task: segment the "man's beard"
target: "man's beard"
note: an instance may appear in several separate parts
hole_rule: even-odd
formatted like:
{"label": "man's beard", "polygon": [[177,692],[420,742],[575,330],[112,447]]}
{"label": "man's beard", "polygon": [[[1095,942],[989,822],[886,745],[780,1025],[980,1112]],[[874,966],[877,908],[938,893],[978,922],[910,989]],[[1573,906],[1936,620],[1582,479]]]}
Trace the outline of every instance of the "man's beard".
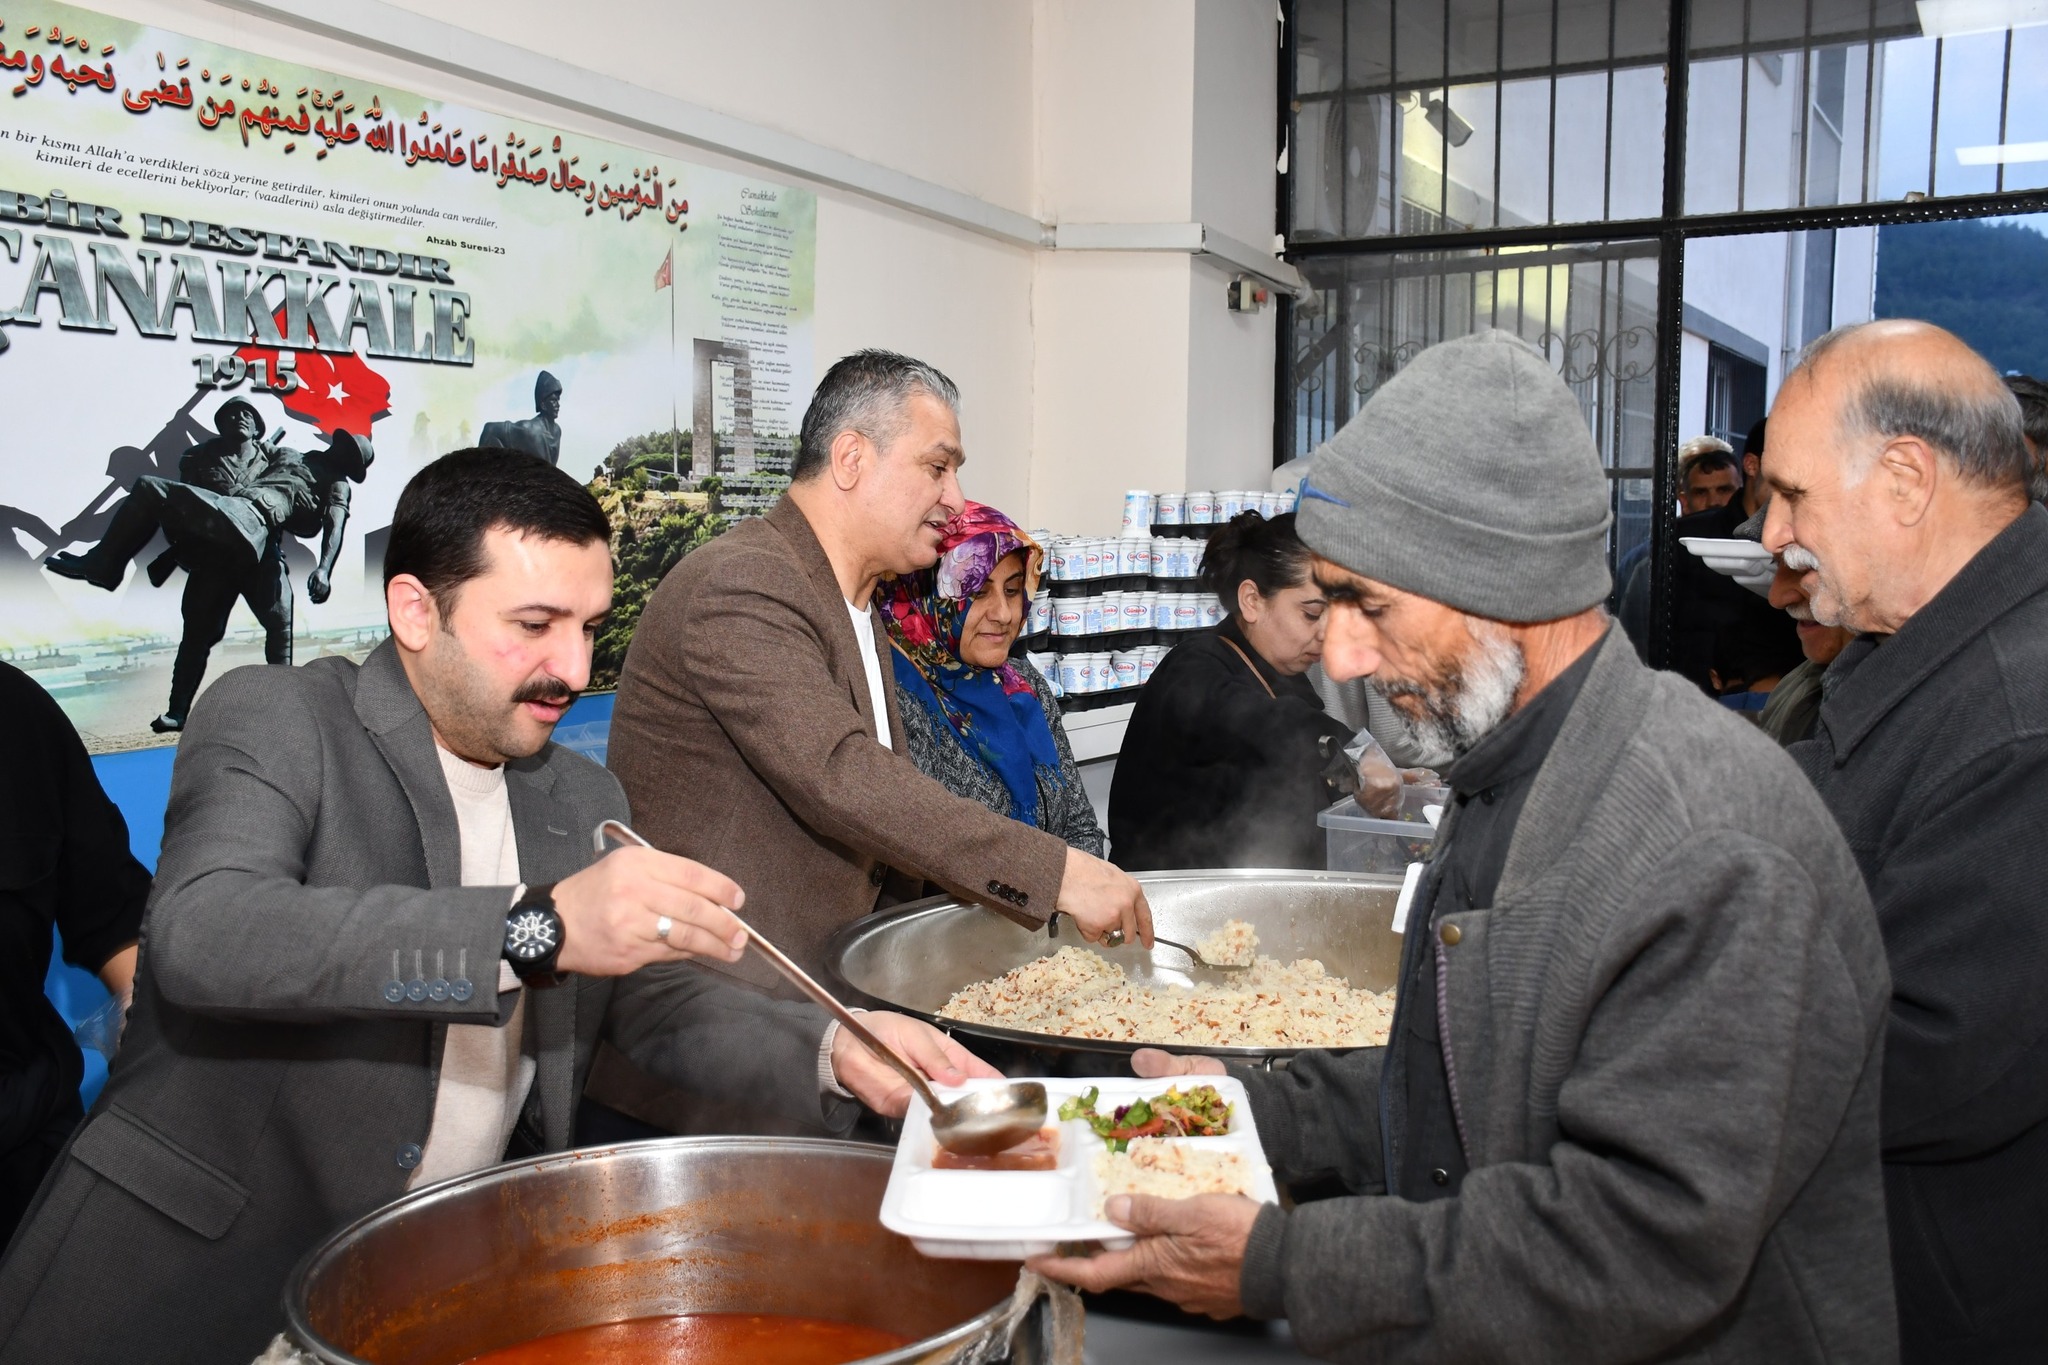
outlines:
{"label": "man's beard", "polygon": [[[1526,677],[1526,659],[1510,635],[1496,623],[1468,617],[1464,623],[1474,648],[1444,667],[1441,680],[1433,684],[1404,680],[1370,680],[1370,684],[1386,701],[1420,765],[1440,770],[1472,750],[1513,712],[1516,697]],[[1422,715],[1416,718],[1394,702],[1401,697],[1413,698],[1421,705]]]}

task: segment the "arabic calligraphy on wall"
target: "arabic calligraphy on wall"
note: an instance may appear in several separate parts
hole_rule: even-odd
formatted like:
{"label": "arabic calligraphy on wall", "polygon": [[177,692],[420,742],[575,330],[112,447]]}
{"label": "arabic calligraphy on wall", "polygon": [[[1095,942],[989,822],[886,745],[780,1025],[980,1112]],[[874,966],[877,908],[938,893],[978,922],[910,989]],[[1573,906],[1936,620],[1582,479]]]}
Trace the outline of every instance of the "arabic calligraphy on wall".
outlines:
{"label": "arabic calligraphy on wall", "polygon": [[[530,138],[516,130],[467,134],[461,127],[447,128],[423,109],[412,124],[388,113],[377,94],[361,109],[343,87],[329,90],[303,84],[289,97],[269,78],[201,68],[197,78],[203,88],[214,84],[231,93],[208,91],[196,105],[190,57],[155,52],[156,85],[120,86],[119,105],[141,116],[165,109],[192,111],[198,127],[211,131],[225,126],[238,131],[243,147],[282,136],[281,153],[294,154],[301,139],[316,139],[315,160],[324,160],[331,151],[354,146],[402,160],[407,166],[434,165],[486,175],[500,190],[514,184],[543,188],[582,201],[585,216],[615,212],[625,222],[650,209],[681,230],[688,230],[689,199],[668,194],[678,183],[674,174],[664,179],[659,165],[624,165],[616,173],[608,160],[586,175],[580,153],[564,151],[562,135]],[[98,47],[99,63],[67,63],[66,50],[88,51],[88,40],[57,25],[28,25],[21,39],[58,48],[47,60],[42,51],[27,47],[12,49],[0,38],[0,71],[19,75],[10,93],[17,100],[35,94],[47,78],[74,97],[83,89],[113,95],[119,83],[115,67],[116,43]],[[233,88],[243,93],[239,108]]]}

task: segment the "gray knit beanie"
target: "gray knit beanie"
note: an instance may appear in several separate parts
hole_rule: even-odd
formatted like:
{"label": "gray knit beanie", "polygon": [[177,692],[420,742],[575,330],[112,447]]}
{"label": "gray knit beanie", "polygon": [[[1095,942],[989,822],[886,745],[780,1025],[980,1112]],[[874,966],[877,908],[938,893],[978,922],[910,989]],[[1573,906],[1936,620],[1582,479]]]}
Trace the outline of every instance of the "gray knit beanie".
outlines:
{"label": "gray knit beanie", "polygon": [[1509,333],[1489,330],[1431,346],[1382,387],[1356,416],[1315,453],[1301,491],[1296,530],[1310,549],[1355,573],[1484,618],[1534,623],[1572,615],[1604,600],[1610,589],[1605,537],[1610,520],[1608,482],[1578,402],[1537,351]]}

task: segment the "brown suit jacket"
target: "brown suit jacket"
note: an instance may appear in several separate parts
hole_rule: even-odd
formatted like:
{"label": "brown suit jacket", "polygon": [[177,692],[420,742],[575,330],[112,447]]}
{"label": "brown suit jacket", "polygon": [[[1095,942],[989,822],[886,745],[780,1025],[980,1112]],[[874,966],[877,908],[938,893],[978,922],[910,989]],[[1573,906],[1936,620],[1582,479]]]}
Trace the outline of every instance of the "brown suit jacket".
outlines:
{"label": "brown suit jacket", "polygon": [[[1042,923],[1054,910],[1067,851],[1062,840],[955,795],[919,772],[906,755],[880,747],[854,630],[830,563],[801,510],[786,496],[764,518],[742,524],[683,559],[650,596],[630,646],[618,690],[607,760],[627,792],[639,831],[661,848],[696,859],[733,877],[747,893],[743,915],[808,968],[818,969],[826,940],[836,929],[873,910],[889,868],[936,883],[956,895],[995,907],[1027,923]],[[870,606],[891,735],[902,736],[882,619]],[[747,980],[782,991],[782,982],[756,954],[729,969]]]}

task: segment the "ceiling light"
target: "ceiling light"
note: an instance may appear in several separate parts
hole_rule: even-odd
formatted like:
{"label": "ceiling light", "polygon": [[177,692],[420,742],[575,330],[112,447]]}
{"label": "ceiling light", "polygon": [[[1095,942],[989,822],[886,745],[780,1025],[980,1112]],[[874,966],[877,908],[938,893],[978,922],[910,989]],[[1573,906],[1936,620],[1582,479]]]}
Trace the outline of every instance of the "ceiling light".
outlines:
{"label": "ceiling light", "polygon": [[1922,33],[1929,38],[1942,38],[2048,24],[2048,0],[1917,0],[1916,6]]}
{"label": "ceiling light", "polygon": [[1987,145],[1957,148],[1956,153],[1959,164],[1967,166],[2025,163],[2048,161],[2048,141]]}

